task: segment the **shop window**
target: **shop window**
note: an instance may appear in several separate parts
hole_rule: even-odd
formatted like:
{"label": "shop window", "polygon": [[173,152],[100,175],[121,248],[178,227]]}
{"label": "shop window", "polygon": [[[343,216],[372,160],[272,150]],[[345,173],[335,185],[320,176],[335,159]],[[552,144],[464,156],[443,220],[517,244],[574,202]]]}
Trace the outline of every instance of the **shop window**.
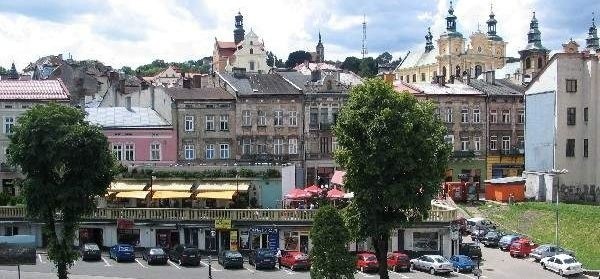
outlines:
{"label": "shop window", "polygon": [[[211,234],[211,230],[205,230],[205,250],[212,251],[216,251],[217,247],[216,242],[216,233],[214,237]],[[213,231],[213,232],[217,233],[214,231]]]}
{"label": "shop window", "polygon": [[299,249],[299,233],[297,232],[285,232],[284,235],[284,250],[289,250],[298,251]]}
{"label": "shop window", "polygon": [[18,235],[19,233],[19,229],[18,227],[8,226],[10,227],[5,227],[5,236],[9,236]]}
{"label": "shop window", "polygon": [[198,247],[198,228],[184,228],[184,243],[191,246]]}
{"label": "shop window", "polygon": [[434,251],[440,251],[439,242],[439,237],[437,232],[413,232],[413,251],[417,252]]}
{"label": "shop window", "polygon": [[135,246],[139,245],[140,241],[140,230],[138,229],[117,229],[117,237],[118,243],[125,244],[129,244]]}

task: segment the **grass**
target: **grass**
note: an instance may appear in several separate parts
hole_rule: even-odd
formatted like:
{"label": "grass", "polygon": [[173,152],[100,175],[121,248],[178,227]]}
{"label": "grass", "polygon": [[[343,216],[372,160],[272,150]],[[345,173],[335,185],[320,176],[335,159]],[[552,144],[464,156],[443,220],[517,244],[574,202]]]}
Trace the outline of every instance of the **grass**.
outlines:
{"label": "grass", "polygon": [[[600,270],[600,206],[568,204],[559,204],[559,242],[561,246],[575,252],[576,258],[589,270]],[[555,243],[556,205],[542,202],[529,202],[515,204],[511,206],[503,206],[489,203],[479,206],[478,210],[485,216],[505,229],[527,235],[539,244],[550,243]]]}

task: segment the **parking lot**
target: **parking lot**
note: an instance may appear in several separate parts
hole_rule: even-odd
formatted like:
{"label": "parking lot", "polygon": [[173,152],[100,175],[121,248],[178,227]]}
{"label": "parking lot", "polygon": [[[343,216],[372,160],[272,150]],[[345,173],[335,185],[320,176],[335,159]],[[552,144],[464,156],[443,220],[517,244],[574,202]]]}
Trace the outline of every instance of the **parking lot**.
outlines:
{"label": "parking lot", "polygon": [[[108,254],[103,254],[101,261],[89,262],[77,261],[71,269],[71,278],[92,279],[125,278],[208,278],[208,258],[203,255],[200,267],[186,267],[170,262],[166,265],[150,266],[139,257],[133,262],[117,262],[108,258]],[[519,278],[562,278],[558,275],[542,269],[539,264],[530,259],[518,259],[512,258],[505,252],[492,248],[482,248],[483,258],[481,265],[483,273],[482,278],[506,279]],[[310,278],[309,271],[292,271],[286,268],[271,270],[257,270],[246,262],[243,269],[229,269],[225,270],[213,260],[212,267],[212,278],[234,279],[253,278],[288,278],[292,279],[299,278]],[[38,254],[37,264],[33,266],[21,266],[22,278],[55,278],[53,265],[48,260],[45,254]],[[417,279],[426,278],[463,278],[474,279],[477,277],[472,274],[453,273],[448,275],[434,276],[420,271],[402,272],[390,272],[390,278],[402,279],[413,278]],[[0,271],[0,279],[7,278],[16,278],[16,267],[1,266]],[[354,278],[378,278],[378,274],[368,274],[357,272]],[[583,275],[570,278],[592,278]]]}

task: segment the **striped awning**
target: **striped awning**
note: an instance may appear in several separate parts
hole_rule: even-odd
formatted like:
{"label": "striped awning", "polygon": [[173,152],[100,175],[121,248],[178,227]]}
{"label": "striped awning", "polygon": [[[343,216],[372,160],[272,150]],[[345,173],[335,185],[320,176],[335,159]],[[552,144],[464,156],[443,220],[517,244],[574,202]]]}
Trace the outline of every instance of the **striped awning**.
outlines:
{"label": "striped awning", "polygon": [[212,182],[208,183],[204,182],[200,182],[195,191],[198,192],[202,192],[225,191],[247,191],[249,187],[249,183],[244,181],[245,182],[237,182],[239,183],[233,182],[220,183],[218,182]]}
{"label": "striped awning", "polygon": [[108,190],[109,192],[113,192],[134,191],[142,191],[146,185],[148,183],[147,182],[140,180],[135,180],[131,181],[125,180],[116,180],[111,183]]}
{"label": "striped awning", "polygon": [[194,182],[195,181],[177,180],[171,181],[167,180],[161,181],[154,180],[152,184],[152,190],[155,191],[184,191],[188,192],[193,188]]}
{"label": "striped awning", "polygon": [[212,191],[210,192],[200,192],[196,194],[196,198],[216,199],[231,200],[236,191]]}
{"label": "striped awning", "polygon": [[187,198],[191,198],[189,197],[193,194],[191,192],[179,191],[155,191],[152,195],[152,199],[172,199]]}
{"label": "striped awning", "polygon": [[120,198],[128,198],[141,199],[145,199],[149,193],[149,191],[125,191],[121,192],[118,192],[115,196],[115,197]]}

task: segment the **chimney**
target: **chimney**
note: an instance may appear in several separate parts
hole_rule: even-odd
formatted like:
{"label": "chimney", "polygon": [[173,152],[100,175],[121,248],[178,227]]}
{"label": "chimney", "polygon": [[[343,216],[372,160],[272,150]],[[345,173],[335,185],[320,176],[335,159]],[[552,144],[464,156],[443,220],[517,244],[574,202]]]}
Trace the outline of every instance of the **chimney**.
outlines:
{"label": "chimney", "polygon": [[183,88],[191,89],[191,85],[192,87],[191,83],[192,83],[191,79],[187,78],[183,78]]}
{"label": "chimney", "polygon": [[313,70],[315,71],[311,71],[311,80],[312,82],[316,82],[320,80],[321,78],[321,71],[319,70]]}
{"label": "chimney", "polygon": [[485,82],[489,84],[495,85],[495,71],[491,70],[493,71],[489,71],[485,72]]}
{"label": "chimney", "polygon": [[193,76],[193,88],[201,88],[202,86],[202,75],[198,74]]}

